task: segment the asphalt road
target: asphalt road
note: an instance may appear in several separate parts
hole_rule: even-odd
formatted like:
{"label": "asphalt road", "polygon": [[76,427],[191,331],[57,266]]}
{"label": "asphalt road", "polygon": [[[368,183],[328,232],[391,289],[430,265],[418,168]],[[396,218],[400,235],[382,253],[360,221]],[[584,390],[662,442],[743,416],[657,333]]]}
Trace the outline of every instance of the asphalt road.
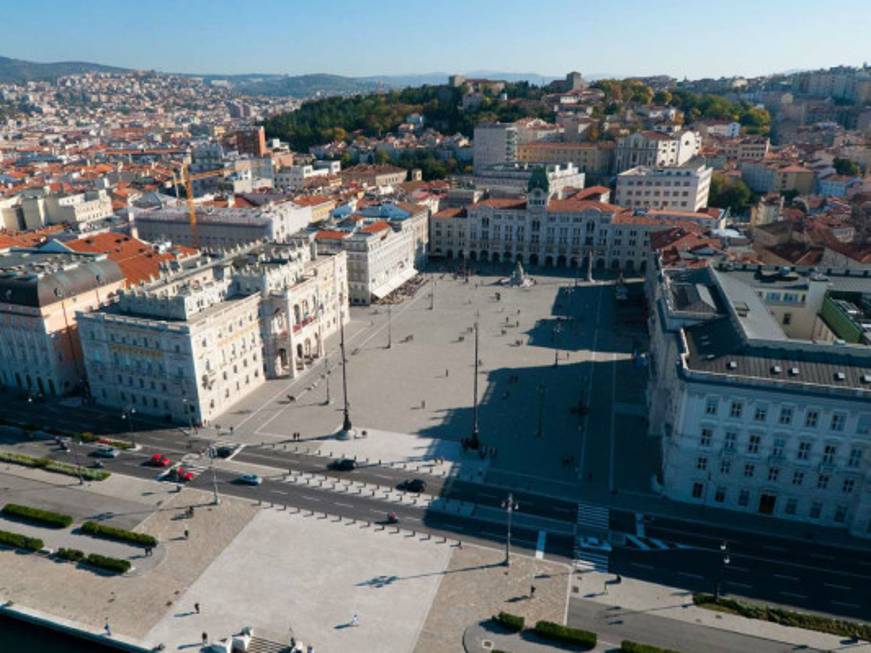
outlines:
{"label": "asphalt road", "polygon": [[[251,500],[313,512],[313,517],[355,519],[383,525],[388,512],[396,512],[403,530],[493,547],[503,547],[507,531],[503,525],[471,516],[456,515],[422,507],[398,504],[373,497],[336,492],[313,486],[304,486],[267,479],[258,487],[237,483],[238,473],[216,468],[214,475],[219,493]],[[146,464],[155,450],[144,446],[140,452],[123,452],[117,459],[102,459],[107,471],[143,478],[156,479],[162,470]],[[572,537],[550,533],[545,540],[544,554],[551,560],[570,563],[574,545]],[[540,531],[515,525],[512,529],[512,548],[531,556],[536,553]],[[206,470],[190,482],[189,486],[206,491],[212,491],[214,487],[212,473]],[[69,462],[72,454],[63,452],[47,443],[39,443],[43,455]],[[91,447],[80,446],[79,459],[87,462]]]}
{"label": "asphalt road", "polygon": [[[635,612],[582,599],[571,598],[566,622],[571,626],[596,632],[600,640],[617,644],[625,639],[645,644],[649,644],[687,653],[703,652],[708,653],[794,653],[797,649],[794,645],[676,620],[644,612]],[[801,650],[807,653],[826,653],[817,649],[802,646]]]}
{"label": "asphalt road", "polygon": [[[721,579],[723,592],[777,604],[796,606],[825,613],[867,620],[871,603],[871,558],[866,551],[841,548],[769,535],[744,533],[692,522],[657,517],[645,527],[647,536],[698,547],[658,552],[624,548],[615,549],[611,557],[611,571],[632,577],[684,587],[696,591],[713,592],[717,581]],[[726,566],[719,548],[722,542],[727,542],[730,562]]]}

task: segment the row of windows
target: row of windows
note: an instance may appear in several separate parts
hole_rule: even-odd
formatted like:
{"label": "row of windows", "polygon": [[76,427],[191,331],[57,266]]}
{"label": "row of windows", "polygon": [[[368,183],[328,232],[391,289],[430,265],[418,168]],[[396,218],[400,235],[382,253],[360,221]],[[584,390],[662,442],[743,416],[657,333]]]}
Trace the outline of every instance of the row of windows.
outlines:
{"label": "row of windows", "polygon": [[[831,465],[835,464],[839,449],[837,444],[830,443],[824,445],[822,455],[822,463]],[[799,442],[796,454],[797,460],[805,461],[809,459],[813,451],[813,442],[809,440],[804,440]],[[846,466],[853,468],[858,468],[862,461],[864,450],[860,447],[851,447]],[[723,444],[723,451],[737,451],[738,431],[726,431],[724,435]],[[748,435],[746,446],[746,454],[759,454],[762,436],[757,434]],[[773,442],[771,453],[772,457],[783,458],[787,442],[786,437],[776,437]],[[706,448],[712,446],[713,434],[713,429],[709,427],[703,427],[700,432],[699,443],[701,447]]]}
{"label": "row of windows", "polygon": [[[780,409],[776,422],[781,425],[793,425],[796,410],[792,407],[785,406]],[[843,432],[846,424],[846,415],[842,413],[833,413],[829,423],[829,430],[836,432]],[[815,428],[819,425],[820,417],[820,411],[813,409],[807,409],[804,414],[804,428]],[[738,419],[744,416],[744,403],[740,401],[732,401],[729,406],[729,417]],[[706,400],[705,415],[712,416],[718,416],[720,400],[713,397]],[[768,408],[764,405],[757,405],[754,409],[753,420],[759,422],[766,422],[768,418]],[[871,417],[860,418],[859,433],[871,433]]]}
{"label": "row of windows", "polygon": [[[832,512],[832,520],[837,523],[845,523],[848,515],[848,506],[840,504],[835,506]],[[810,519],[819,519],[823,516],[824,508],[823,502],[816,500],[811,502],[807,514]],[[776,497],[763,494],[760,500],[760,512],[771,514],[776,503]],[[794,497],[787,497],[784,506],[784,514],[795,517],[798,513],[798,499]],[[741,488],[738,492],[737,504],[741,507],[750,507],[751,493],[749,489]],[[714,502],[719,503],[724,503],[728,495],[728,488],[721,486],[717,486],[714,492]],[[692,496],[696,499],[703,499],[705,495],[705,484],[701,482],[694,482],[692,486]],[[868,531],[871,532],[871,520],[868,524]]]}
{"label": "row of windows", "polygon": [[[831,474],[819,473],[816,477],[815,487],[819,490],[830,490]],[[794,470],[791,477],[791,485],[798,487],[803,487],[807,475],[805,471]],[[781,468],[770,465],[767,469],[767,482],[781,482]],[[840,490],[845,494],[852,494],[855,488],[855,478],[843,478]],[[758,465],[754,463],[745,463],[743,467],[743,477],[750,479],[755,478]],[[721,476],[727,476],[731,474],[733,464],[731,459],[723,459],[720,463],[719,471]],[[700,471],[707,471],[709,467],[709,459],[705,456],[698,456],[696,463],[696,469]]]}

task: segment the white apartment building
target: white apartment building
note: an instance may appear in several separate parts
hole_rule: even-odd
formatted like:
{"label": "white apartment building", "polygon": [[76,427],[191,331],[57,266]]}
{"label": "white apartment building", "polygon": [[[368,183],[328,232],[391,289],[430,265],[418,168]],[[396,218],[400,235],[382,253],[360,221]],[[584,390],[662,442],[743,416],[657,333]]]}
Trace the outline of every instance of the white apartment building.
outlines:
{"label": "white apartment building", "polygon": [[47,225],[56,224],[68,224],[72,226],[87,229],[88,224],[103,220],[113,215],[112,202],[106,191],[101,189],[82,193],[31,197],[23,197],[21,201],[21,207],[26,229],[38,229]]}
{"label": "white apartment building", "polygon": [[434,214],[431,219],[431,256],[472,261],[521,262],[525,265],[537,265],[622,270],[632,272],[646,269],[650,231],[668,228],[672,223],[671,219],[662,220],[633,214],[622,207],[607,203],[570,196],[561,198],[541,188],[532,188],[526,197],[486,199],[464,208],[451,208]]}
{"label": "white apartment building", "polygon": [[178,423],[207,424],[263,383],[266,377],[295,376],[312,367],[323,354],[325,338],[337,330],[340,318],[348,319],[345,254],[317,258],[316,249],[294,245],[255,244],[240,246],[212,260],[175,266],[161,280],[123,292],[116,303],[90,314],[80,314],[84,355],[92,397],[99,404],[117,409],[134,408],[139,412]]}
{"label": "white apartment building", "polygon": [[712,169],[702,164],[687,163],[681,166],[653,168],[638,165],[617,175],[616,194],[616,204],[631,209],[670,209],[686,211],[699,211],[707,206],[711,179]]}
{"label": "white apartment building", "polygon": [[543,171],[547,178],[550,191],[557,194],[567,188],[582,189],[585,183],[585,173],[579,171],[578,167],[571,162],[563,164],[548,164],[516,163],[494,164],[476,170],[473,180],[474,187],[479,190],[487,191],[492,195],[514,195],[525,192],[534,173],[539,170]]}
{"label": "white apartment building", "polygon": [[[662,438],[662,491],[669,499],[846,529],[856,536],[871,537],[871,345],[850,338],[857,333],[843,317],[849,314],[854,327],[870,317],[871,277],[846,270],[797,270],[720,262],[709,268],[689,270],[652,270],[649,276],[651,352],[649,398],[651,435]],[[838,314],[836,309],[845,305],[853,307]]]}
{"label": "white apartment building", "polygon": [[119,266],[104,255],[64,253],[50,253],[27,249],[14,249],[0,255],[0,382],[4,386],[29,395],[58,396],[81,390],[85,387],[85,369],[78,332],[77,313],[94,310],[106,302],[126,284]]}
{"label": "white apartment building", "polygon": [[689,130],[673,134],[656,131],[643,131],[618,139],[615,151],[615,171],[619,173],[637,166],[644,166],[654,168],[682,165],[698,154],[701,146],[701,138],[698,133]]}
{"label": "white apartment building", "polygon": [[261,240],[282,243],[288,241],[292,235],[308,226],[311,220],[311,206],[300,206],[290,201],[270,202],[254,208],[236,208],[200,207],[196,208],[197,222],[195,229],[191,228],[188,211],[185,207],[169,207],[146,211],[136,212],[133,221],[137,237],[152,242],[168,242],[202,248],[225,248]]}
{"label": "white apartment building", "polygon": [[300,165],[293,165],[279,170],[275,175],[275,183],[276,187],[286,190],[300,190],[305,189],[306,180],[317,177],[328,177],[332,175],[338,175],[341,171],[341,163],[338,161],[325,161],[314,164]]}
{"label": "white apartment building", "polygon": [[352,231],[332,229],[319,231],[311,236],[324,251],[346,251],[348,258],[348,290],[350,303],[366,305],[375,300],[385,297],[417,274],[415,266],[415,233],[413,229],[404,229],[400,226],[393,226],[382,218],[366,223]]}
{"label": "white apartment building", "polygon": [[511,163],[516,161],[519,139],[517,127],[512,123],[482,123],[475,126],[473,140],[473,153],[474,169],[476,173],[493,165]]}

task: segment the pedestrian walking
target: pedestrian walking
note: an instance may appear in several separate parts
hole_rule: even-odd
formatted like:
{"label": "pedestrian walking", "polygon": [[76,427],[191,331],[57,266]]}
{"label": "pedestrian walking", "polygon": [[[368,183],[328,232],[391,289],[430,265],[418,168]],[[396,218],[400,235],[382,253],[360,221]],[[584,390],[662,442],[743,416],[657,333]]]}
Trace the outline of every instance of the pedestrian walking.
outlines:
{"label": "pedestrian walking", "polygon": [[106,618],[104,628],[104,632],[105,636],[110,637],[112,636],[110,625],[108,619],[109,618]]}
{"label": "pedestrian walking", "polygon": [[426,407],[426,400],[421,400],[421,409],[425,409]]}
{"label": "pedestrian walking", "polygon": [[533,598],[535,594],[536,590],[536,586],[535,585],[531,585],[530,588],[530,594],[529,592],[530,598]]}
{"label": "pedestrian walking", "polygon": [[308,645],[307,649],[307,653],[316,653],[314,652],[314,648],[312,645]]}
{"label": "pedestrian walking", "polygon": [[354,627],[358,627],[359,625],[359,619],[357,614],[355,612],[352,617],[351,622],[351,626]]}
{"label": "pedestrian walking", "polygon": [[449,377],[449,371],[447,367],[445,370],[445,376],[446,378]]}
{"label": "pedestrian walking", "polygon": [[186,528],[184,530],[184,539],[187,540],[189,539],[189,530],[190,529]]}
{"label": "pedestrian walking", "polygon": [[208,636],[207,632],[203,631],[202,634],[202,643],[204,647],[208,642]]}
{"label": "pedestrian walking", "polygon": [[197,601],[194,605],[194,607],[196,614],[200,614],[200,605]]}

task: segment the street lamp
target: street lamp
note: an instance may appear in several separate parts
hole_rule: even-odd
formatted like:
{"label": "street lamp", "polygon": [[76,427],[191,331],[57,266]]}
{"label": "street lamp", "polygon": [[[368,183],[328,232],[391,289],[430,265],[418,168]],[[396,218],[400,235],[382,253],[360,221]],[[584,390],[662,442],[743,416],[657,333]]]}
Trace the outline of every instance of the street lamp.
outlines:
{"label": "street lamp", "polygon": [[389,349],[392,347],[392,305],[388,303],[388,340],[386,348]]}
{"label": "street lamp", "polygon": [[328,354],[325,350],[324,358],[324,362],[325,372],[324,372],[326,383],[326,395],[324,404],[329,405],[332,403],[330,389],[330,376],[331,372],[329,366]]}
{"label": "street lamp", "polygon": [[432,288],[430,296],[431,301],[430,302],[430,310],[434,310],[434,303],[435,295],[436,283],[435,278],[433,278],[432,283]]}
{"label": "street lamp", "polygon": [[184,410],[188,418],[189,426],[188,436],[191,437],[193,436],[193,426],[189,400],[183,396],[182,401],[184,408]]}
{"label": "street lamp", "polygon": [[715,603],[719,601],[720,597],[721,585],[722,584],[726,569],[730,563],[730,559],[728,543],[724,541],[721,544],[719,548],[721,557],[721,564],[718,570],[718,574],[715,589]]}
{"label": "street lamp", "polygon": [[210,460],[210,464],[209,466],[211,471],[213,487],[213,505],[220,505],[220,500],[214,465],[214,460],[217,453],[215,447],[211,446],[208,449],[208,453]]}
{"label": "street lamp", "polygon": [[135,433],[133,421],[133,418],[136,412],[136,409],[132,407],[127,407],[122,409],[121,420],[129,420],[129,427],[131,434],[131,438],[132,444],[135,449],[136,446]]}
{"label": "street lamp", "polygon": [[507,525],[504,566],[509,567],[510,565],[510,550],[511,538],[512,518],[513,512],[519,509],[519,504],[514,500],[513,493],[509,493],[507,499],[502,502],[502,506],[507,512]]}
{"label": "street lamp", "polygon": [[340,350],[342,361],[342,372],[343,394],[344,403],[343,412],[343,424],[342,429],[344,437],[349,437],[353,434],[353,430],[351,420],[349,414],[348,388],[347,379],[347,367],[348,363],[346,355],[343,320],[343,315],[340,311]]}
{"label": "street lamp", "polygon": [[479,353],[479,327],[477,319],[474,326],[475,333],[474,354],[474,368],[473,391],[473,421],[470,439],[472,444],[473,449],[479,447],[478,396]]}

